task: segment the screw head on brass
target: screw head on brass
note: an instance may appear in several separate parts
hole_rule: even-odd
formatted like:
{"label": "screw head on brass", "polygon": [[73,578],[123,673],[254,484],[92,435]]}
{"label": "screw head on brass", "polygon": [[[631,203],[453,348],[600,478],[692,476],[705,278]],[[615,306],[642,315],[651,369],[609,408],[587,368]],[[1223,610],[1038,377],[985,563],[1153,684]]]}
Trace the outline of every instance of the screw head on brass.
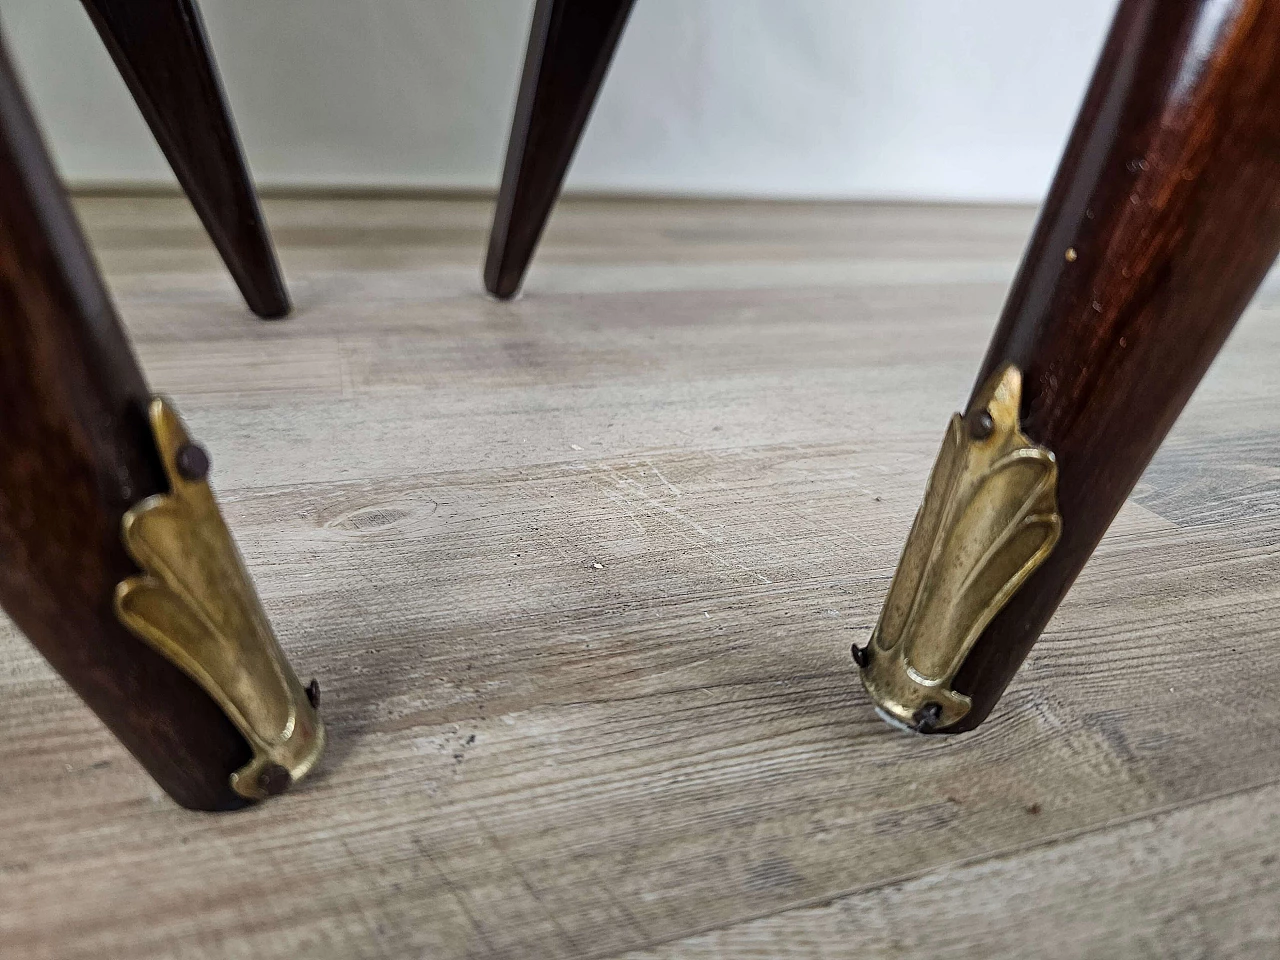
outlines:
{"label": "screw head on brass", "polygon": [[871,658],[869,644],[864,647],[859,647],[856,643],[851,646],[851,656],[856,665],[861,669],[865,669],[869,666]]}
{"label": "screw head on brass", "polygon": [[930,732],[936,728],[941,720],[942,708],[939,703],[927,703],[918,710],[915,716],[916,730],[922,733]]}
{"label": "screw head on brass", "polygon": [[985,407],[977,411],[971,412],[967,418],[970,435],[976,440],[984,440],[992,434],[995,425],[991,414]]}
{"label": "screw head on brass", "polygon": [[292,783],[292,777],[288,770],[279,764],[269,764],[260,774],[258,778],[258,785],[268,796],[274,796],[283,793],[288,790]]}
{"label": "screw head on brass", "polygon": [[194,482],[202,481],[207,477],[211,464],[207,453],[200,445],[193,443],[187,443],[178,449],[175,455],[175,465],[180,476],[189,481]]}

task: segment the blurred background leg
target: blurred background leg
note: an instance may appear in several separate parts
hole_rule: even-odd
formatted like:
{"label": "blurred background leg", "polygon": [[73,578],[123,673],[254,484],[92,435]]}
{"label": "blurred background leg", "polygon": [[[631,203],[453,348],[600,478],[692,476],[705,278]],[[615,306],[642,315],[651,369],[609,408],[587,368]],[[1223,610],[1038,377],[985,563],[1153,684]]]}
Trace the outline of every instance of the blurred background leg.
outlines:
{"label": "blurred background leg", "polygon": [[512,297],[520,287],[610,63],[634,0],[537,0],[485,267],[485,289],[502,300]]}
{"label": "blurred background leg", "polygon": [[196,0],[82,0],[156,139],[228,267],[251,310],[266,319],[284,317],[290,310],[289,298],[221,83]]}

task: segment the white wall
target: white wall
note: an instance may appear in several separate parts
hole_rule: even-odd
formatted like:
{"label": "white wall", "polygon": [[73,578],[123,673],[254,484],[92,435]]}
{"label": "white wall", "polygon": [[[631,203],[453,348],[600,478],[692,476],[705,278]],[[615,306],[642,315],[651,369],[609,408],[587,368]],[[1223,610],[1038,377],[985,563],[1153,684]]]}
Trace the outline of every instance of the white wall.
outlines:
{"label": "white wall", "polygon": [[[788,196],[1036,199],[1046,188],[1116,0],[656,0],[639,0],[573,170],[569,186],[593,190]],[[498,177],[533,0],[203,0],[205,15],[252,166],[266,185],[373,185],[494,188]],[[3,26],[65,175],[74,182],[157,182],[170,175],[76,0],[2,0]]]}

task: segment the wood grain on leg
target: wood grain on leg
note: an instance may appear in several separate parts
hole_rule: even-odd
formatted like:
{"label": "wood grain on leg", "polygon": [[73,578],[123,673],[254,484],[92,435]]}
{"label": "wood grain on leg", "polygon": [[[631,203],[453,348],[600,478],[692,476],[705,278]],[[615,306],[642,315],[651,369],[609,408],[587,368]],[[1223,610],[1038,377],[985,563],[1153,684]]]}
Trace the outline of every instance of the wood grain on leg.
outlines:
{"label": "wood grain on leg", "polygon": [[228,105],[196,0],[81,0],[161,147],[252,311],[266,319],[282,318],[290,311],[290,301]]}
{"label": "wood grain on leg", "polygon": [[194,809],[224,809],[240,805],[227,777],[250,757],[246,743],[228,719],[194,681],[119,624],[112,603],[117,582],[136,572],[120,540],[122,512],[165,485],[146,417],[147,389],[4,52],[0,50],[0,275],[0,597],[0,605],[52,665],[176,800]]}
{"label": "wood grain on leg", "polygon": [[484,271],[485,288],[494,296],[507,300],[519,290],[603,81],[634,0],[537,0]]}
{"label": "wood grain on leg", "polygon": [[993,371],[1010,362],[1023,371],[1022,429],[1057,456],[1062,537],[1047,559],[990,623],[960,668],[954,688],[973,697],[973,707],[950,731],[968,730],[983,721],[1074,581],[1206,371],[1280,250],[1280,156],[1275,133],[1280,127],[1280,6],[1265,0],[1190,3],[1126,0],[1120,6],[1065,155],[978,377],[975,395]]}

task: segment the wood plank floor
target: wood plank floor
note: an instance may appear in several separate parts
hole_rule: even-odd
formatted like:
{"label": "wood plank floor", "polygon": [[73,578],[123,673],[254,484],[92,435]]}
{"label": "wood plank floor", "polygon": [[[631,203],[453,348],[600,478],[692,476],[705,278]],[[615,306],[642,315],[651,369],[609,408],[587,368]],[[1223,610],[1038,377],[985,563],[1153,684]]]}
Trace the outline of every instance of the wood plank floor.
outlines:
{"label": "wood plank floor", "polygon": [[478,294],[487,203],[420,199],[276,200],[267,205],[299,311],[282,324],[250,319],[186,205],[177,199],[88,198],[79,207],[153,386],[173,396],[214,459],[214,482],[280,636],[301,676],[320,678],[332,747],[319,772],[290,796],[237,815],[195,815],[172,806],[7,623],[0,624],[0,955],[6,959],[723,957],[1066,958],[1276,958],[1280,944],[1280,300],[1265,288],[991,720],[967,737],[916,739],[892,731],[872,715],[847,653],[871,628],[949,415],[965,397],[1033,218],[1026,208],[573,201],[559,209],[523,300],[501,305]]}

